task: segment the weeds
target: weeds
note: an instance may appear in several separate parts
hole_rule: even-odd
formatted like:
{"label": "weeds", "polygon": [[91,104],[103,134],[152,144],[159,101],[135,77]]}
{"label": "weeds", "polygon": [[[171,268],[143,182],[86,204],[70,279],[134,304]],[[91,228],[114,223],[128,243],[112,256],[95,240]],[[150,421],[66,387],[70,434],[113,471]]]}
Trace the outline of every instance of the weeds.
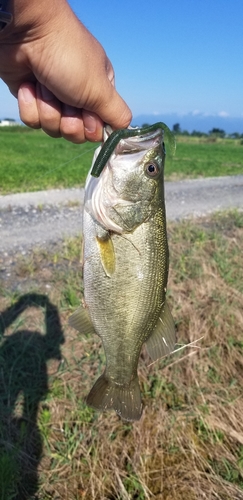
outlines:
{"label": "weeds", "polygon": [[[168,294],[178,334],[178,347],[186,346],[171,356],[149,366],[147,352],[142,352],[139,368],[139,375],[145,408],[141,421],[133,424],[124,423],[112,412],[100,414],[85,405],[85,398],[96,376],[104,369],[104,355],[97,336],[84,337],[68,326],[67,319],[82,297],[80,254],[80,240],[69,240],[50,251],[33,253],[29,267],[19,259],[1,285],[4,294],[0,298],[2,338],[0,345],[0,485],[0,499],[77,500],[83,499],[112,500],[145,500],[154,498],[164,500],[243,500],[243,414],[242,397],[243,373],[243,307],[241,262],[243,239],[243,214],[236,211],[194,221],[169,224],[170,274]],[[31,292],[25,275],[31,273]],[[50,286],[46,295],[46,283]]]}

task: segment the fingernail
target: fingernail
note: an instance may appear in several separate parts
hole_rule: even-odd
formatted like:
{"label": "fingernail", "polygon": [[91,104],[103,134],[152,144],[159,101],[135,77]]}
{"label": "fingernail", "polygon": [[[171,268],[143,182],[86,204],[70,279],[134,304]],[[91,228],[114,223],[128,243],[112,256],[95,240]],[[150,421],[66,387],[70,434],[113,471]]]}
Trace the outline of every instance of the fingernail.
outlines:
{"label": "fingernail", "polygon": [[85,113],[84,124],[85,129],[90,133],[94,133],[96,130],[97,123],[96,122],[96,118],[94,116],[90,115],[89,115]]}
{"label": "fingernail", "polygon": [[49,101],[53,100],[54,96],[52,92],[47,88],[43,85],[41,85],[41,93],[43,100],[48,102]]}
{"label": "fingernail", "polygon": [[23,98],[26,103],[30,103],[33,102],[34,98],[33,92],[27,87],[24,87],[19,90],[19,93],[21,93]]}

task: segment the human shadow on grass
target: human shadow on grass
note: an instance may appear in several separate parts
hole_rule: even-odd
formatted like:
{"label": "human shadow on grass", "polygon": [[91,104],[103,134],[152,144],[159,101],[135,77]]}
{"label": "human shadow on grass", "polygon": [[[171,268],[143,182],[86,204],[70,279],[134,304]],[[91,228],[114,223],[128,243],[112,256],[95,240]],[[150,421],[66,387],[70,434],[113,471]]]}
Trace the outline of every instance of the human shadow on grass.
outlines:
{"label": "human shadow on grass", "polygon": [[[47,361],[51,359],[61,360],[60,346],[64,341],[58,310],[49,300],[47,296],[35,293],[30,293],[24,295],[13,305],[0,314],[0,500],[24,500],[38,498],[38,475],[37,468],[41,458],[43,445],[40,431],[37,424],[38,404],[46,398],[48,391]],[[11,335],[4,335],[5,330],[13,323],[24,310],[31,307],[39,307],[43,309],[45,319],[46,331],[45,335],[38,331],[24,330],[17,330]]]}

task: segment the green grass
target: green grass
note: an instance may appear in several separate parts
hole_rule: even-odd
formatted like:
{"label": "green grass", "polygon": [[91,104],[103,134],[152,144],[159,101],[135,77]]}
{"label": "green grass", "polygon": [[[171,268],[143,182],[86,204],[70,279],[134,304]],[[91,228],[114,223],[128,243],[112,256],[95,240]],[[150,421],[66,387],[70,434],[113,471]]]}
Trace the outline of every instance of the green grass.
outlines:
{"label": "green grass", "polygon": [[5,194],[11,192],[19,192],[41,190],[52,188],[64,188],[83,185],[88,172],[96,145],[90,143],[86,143],[82,145],[76,145],[62,139],[53,139],[40,130],[32,130],[25,127],[21,128],[0,130],[0,177],[1,181],[0,190],[0,194]]}
{"label": "green grass", "polygon": [[67,318],[82,299],[82,287],[80,257],[81,245],[80,238],[69,240],[54,248],[44,251],[37,250],[28,256],[15,256],[13,262],[3,262],[0,286],[0,413],[0,499],[77,500],[146,500],[155,498],[161,500],[237,500],[243,499],[243,404],[242,400],[243,368],[242,348],[243,314],[242,274],[240,270],[243,241],[243,213],[236,210],[193,221],[169,223],[170,267],[168,298],[176,324],[179,346],[193,344],[150,366],[147,353],[143,350],[139,365],[139,376],[145,409],[141,421],[131,424],[122,422],[113,411],[101,414],[86,406],[85,397],[94,381],[104,368],[104,355],[98,335],[83,336],[68,326]]}
{"label": "green grass", "polygon": [[[2,127],[0,131],[0,177],[1,181],[0,194],[16,192],[41,190],[51,188],[63,188],[83,185],[92,160],[94,150],[96,145],[92,143],[86,143],[82,145],[76,145],[62,139],[52,139],[40,130],[33,130],[26,127],[18,127],[6,128]],[[215,143],[209,138],[200,138],[178,136],[176,155],[171,159],[169,152],[166,164],[165,176],[166,180],[189,178],[239,174],[243,174],[243,147],[240,140],[224,139],[214,139]]]}
{"label": "green grass", "polygon": [[178,137],[176,155],[169,164],[169,172],[166,165],[166,176],[177,178],[213,177],[229,175],[243,174],[243,146],[240,140],[224,139],[218,139],[210,143],[210,137],[201,139],[189,137]]}

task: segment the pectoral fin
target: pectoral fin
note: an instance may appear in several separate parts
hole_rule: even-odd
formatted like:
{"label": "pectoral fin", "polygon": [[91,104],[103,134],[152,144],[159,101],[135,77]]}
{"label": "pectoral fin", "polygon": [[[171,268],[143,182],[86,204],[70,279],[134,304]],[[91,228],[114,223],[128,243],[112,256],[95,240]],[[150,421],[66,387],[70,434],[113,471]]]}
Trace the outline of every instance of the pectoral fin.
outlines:
{"label": "pectoral fin", "polygon": [[105,238],[97,236],[96,235],[96,240],[98,245],[101,261],[103,268],[105,272],[108,277],[111,277],[115,270],[115,253],[113,243],[109,233],[108,232]]}
{"label": "pectoral fin", "polygon": [[153,332],[146,342],[147,352],[154,362],[155,361],[160,358],[171,353],[174,349],[175,344],[176,340],[176,336],[174,322],[169,308],[166,301],[161,310],[159,318],[156,326]]}
{"label": "pectoral fin", "polygon": [[92,323],[87,310],[82,306],[81,306],[69,317],[68,321],[69,325],[85,335],[89,334],[90,333],[94,333],[95,331]]}

